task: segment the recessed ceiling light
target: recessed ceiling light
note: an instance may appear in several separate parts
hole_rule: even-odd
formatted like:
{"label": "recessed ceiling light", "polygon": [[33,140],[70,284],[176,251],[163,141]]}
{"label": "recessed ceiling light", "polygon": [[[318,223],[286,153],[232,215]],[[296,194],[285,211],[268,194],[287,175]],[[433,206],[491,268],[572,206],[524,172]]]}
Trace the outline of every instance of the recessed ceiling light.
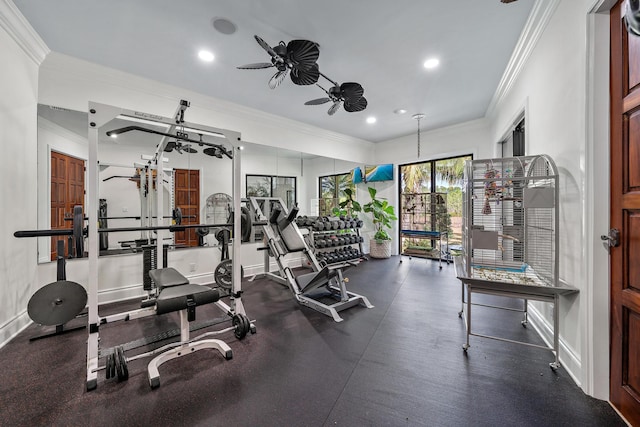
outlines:
{"label": "recessed ceiling light", "polygon": [[198,56],[202,61],[207,62],[212,62],[214,59],[215,58],[212,52],[205,50],[201,50],[198,52]]}
{"label": "recessed ceiling light", "polygon": [[423,64],[426,69],[432,69],[438,66],[440,62],[437,58],[431,58],[427,60]]}
{"label": "recessed ceiling light", "polygon": [[378,120],[375,117],[371,116],[367,118],[366,121],[369,124],[373,124]]}
{"label": "recessed ceiling light", "polygon": [[408,111],[405,109],[399,108],[401,109],[398,109],[394,110],[394,113],[397,114],[402,115],[400,114],[404,114]]}
{"label": "recessed ceiling light", "polygon": [[212,19],[212,24],[215,29],[219,32],[223,34],[229,35],[235,33],[238,27],[232,22],[225,18],[217,17]]}

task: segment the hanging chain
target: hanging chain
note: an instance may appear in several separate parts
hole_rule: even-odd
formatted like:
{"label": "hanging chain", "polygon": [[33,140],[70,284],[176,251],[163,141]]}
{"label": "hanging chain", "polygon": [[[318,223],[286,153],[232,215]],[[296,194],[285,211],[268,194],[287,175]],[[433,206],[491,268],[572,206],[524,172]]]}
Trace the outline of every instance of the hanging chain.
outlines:
{"label": "hanging chain", "polygon": [[418,118],[417,120],[418,124],[417,141],[417,154],[418,160],[420,157],[421,144],[420,133],[420,122],[421,118]]}
{"label": "hanging chain", "polygon": [[417,157],[420,158],[421,154],[421,141],[420,124],[420,120],[425,117],[425,114],[419,113],[412,116],[413,119],[417,120],[418,124],[417,139]]}

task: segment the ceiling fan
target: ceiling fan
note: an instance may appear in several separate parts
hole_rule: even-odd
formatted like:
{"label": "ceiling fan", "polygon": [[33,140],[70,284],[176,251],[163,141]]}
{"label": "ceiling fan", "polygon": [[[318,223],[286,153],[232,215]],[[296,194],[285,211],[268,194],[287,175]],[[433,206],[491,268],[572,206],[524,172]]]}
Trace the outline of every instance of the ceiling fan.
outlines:
{"label": "ceiling fan", "polygon": [[318,85],[327,95],[327,97],[318,98],[305,102],[305,105],[320,105],[329,102],[333,102],[327,113],[331,115],[335,114],[339,109],[342,104],[346,112],[355,112],[364,110],[367,106],[367,100],[363,97],[364,89],[360,84],[353,82],[347,82],[339,85],[327,77],[323,74],[320,74],[326,79],[335,85],[328,89],[324,89],[322,86]]}
{"label": "ceiling fan", "polygon": [[169,141],[166,145],[165,149],[163,150],[166,152],[171,152],[175,149],[179,154],[183,154],[185,152],[190,154],[194,154],[197,153],[197,149],[196,151],[190,144],[184,144],[183,145],[181,141],[175,140],[177,141]]}
{"label": "ceiling fan", "polygon": [[292,82],[297,85],[310,85],[317,82],[320,74],[317,62],[319,55],[318,45],[314,42],[307,40],[293,40],[286,44],[281,40],[278,45],[272,47],[259,36],[254,35],[255,39],[262,48],[272,57],[270,62],[253,63],[237,67],[239,69],[262,69],[274,67],[278,70],[271,78],[268,83],[270,88],[274,89],[280,85],[289,74]]}

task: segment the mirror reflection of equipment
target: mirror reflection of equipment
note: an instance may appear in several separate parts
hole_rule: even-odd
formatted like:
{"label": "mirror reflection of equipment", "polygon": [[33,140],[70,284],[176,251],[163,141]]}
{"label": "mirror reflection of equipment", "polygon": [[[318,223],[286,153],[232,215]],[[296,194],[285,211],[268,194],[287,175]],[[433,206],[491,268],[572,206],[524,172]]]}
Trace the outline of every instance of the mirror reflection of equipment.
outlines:
{"label": "mirror reflection of equipment", "polygon": [[[82,206],[75,206],[72,229],[19,231],[14,233],[14,237],[73,236],[77,254],[84,254],[83,241],[88,234],[88,328],[86,373],[87,377],[86,390],[94,390],[98,383],[98,372],[106,371],[108,379],[115,375],[118,380],[126,380],[128,376],[127,362],[143,357],[155,356],[148,365],[149,381],[152,388],[160,385],[158,367],[166,361],[206,348],[217,349],[226,360],[232,358],[231,349],[222,340],[203,338],[232,330],[239,340],[249,332],[255,333],[255,327],[246,315],[241,297],[240,265],[233,265],[231,290],[228,303],[220,301],[218,291],[207,286],[192,283],[173,268],[167,268],[162,256],[157,257],[158,268],[149,273],[157,287],[153,298],[141,302],[140,308],[119,313],[102,315],[98,312],[99,265],[98,260],[100,234],[147,230],[157,232],[156,245],[160,254],[163,248],[163,236],[167,231],[174,232],[194,228],[210,228],[207,224],[165,225],[161,213],[165,208],[162,191],[158,191],[154,201],[157,209],[157,223],[148,227],[100,228],[95,218],[84,227],[85,218]],[[136,126],[117,129],[118,132],[140,131],[163,137],[147,164],[149,169],[158,171],[153,182],[159,187],[164,185],[163,180],[166,170],[163,165],[163,153],[169,138],[177,136],[184,141],[190,138],[175,134],[177,126],[184,124],[184,112],[189,105],[189,101],[181,101],[174,118],[161,117],[96,103],[89,103],[89,127],[88,182],[88,212],[95,214],[99,212],[98,187],[100,165],[98,163],[98,142],[101,129],[116,118],[126,115],[152,120],[168,127],[166,133]],[[180,312],[180,340],[147,353],[126,357],[125,352],[132,343],[101,350],[99,333],[107,324],[125,320],[132,320],[154,315],[161,315],[172,312]],[[60,281],[42,290],[43,298],[36,298],[37,305],[48,305],[55,314],[48,313],[44,306],[36,310],[45,314],[39,321],[60,322],[68,319],[72,314],[64,312],[62,317],[56,308],[65,305],[82,305],[81,293],[72,290],[77,286]],[[238,132],[202,126],[200,128],[220,133],[231,150],[219,144],[204,143],[209,146],[217,146],[232,160],[234,205],[233,221],[224,225],[233,228],[233,235],[241,235],[240,183],[240,153],[235,141],[241,141]],[[226,314],[216,324],[229,320],[230,326],[225,329],[205,333],[193,339],[189,337],[190,322],[195,320],[196,305],[215,304]],[[232,240],[232,258],[237,258],[239,253],[239,238],[236,245]],[[99,366],[100,359],[105,361],[107,365]],[[73,299],[65,293],[70,288]]]}

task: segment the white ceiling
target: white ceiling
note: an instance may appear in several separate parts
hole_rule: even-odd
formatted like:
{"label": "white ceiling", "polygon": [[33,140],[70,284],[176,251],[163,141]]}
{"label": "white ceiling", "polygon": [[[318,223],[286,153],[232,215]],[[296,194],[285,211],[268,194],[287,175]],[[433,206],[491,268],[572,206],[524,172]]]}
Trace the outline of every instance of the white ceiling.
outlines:
{"label": "white ceiling", "polygon": [[[320,1],[298,0],[108,0],[13,0],[16,5],[51,49],[55,51],[337,132],[375,142],[386,140],[416,132],[417,126],[411,115],[425,112],[421,129],[428,130],[483,117],[491,101],[535,0],[521,0],[508,4],[495,0],[326,0]],[[296,86],[289,79],[272,91],[266,84],[275,70],[237,70],[236,66],[256,62],[268,62],[269,56],[253,39],[256,33],[272,46],[298,38],[312,40],[320,45],[319,70],[338,83],[354,81],[363,85],[369,105],[364,112],[350,113],[340,110],[333,117],[326,114],[329,104],[305,107],[304,102],[325,95],[317,86]],[[230,36],[213,29],[212,19],[223,17],[235,23],[238,30]],[[212,63],[200,62],[196,53],[205,47],[216,55]],[[429,57],[439,57],[441,65],[430,72],[421,65]],[[365,119],[374,115],[378,121],[370,126]],[[399,107],[408,110],[404,115],[393,114]]]}

